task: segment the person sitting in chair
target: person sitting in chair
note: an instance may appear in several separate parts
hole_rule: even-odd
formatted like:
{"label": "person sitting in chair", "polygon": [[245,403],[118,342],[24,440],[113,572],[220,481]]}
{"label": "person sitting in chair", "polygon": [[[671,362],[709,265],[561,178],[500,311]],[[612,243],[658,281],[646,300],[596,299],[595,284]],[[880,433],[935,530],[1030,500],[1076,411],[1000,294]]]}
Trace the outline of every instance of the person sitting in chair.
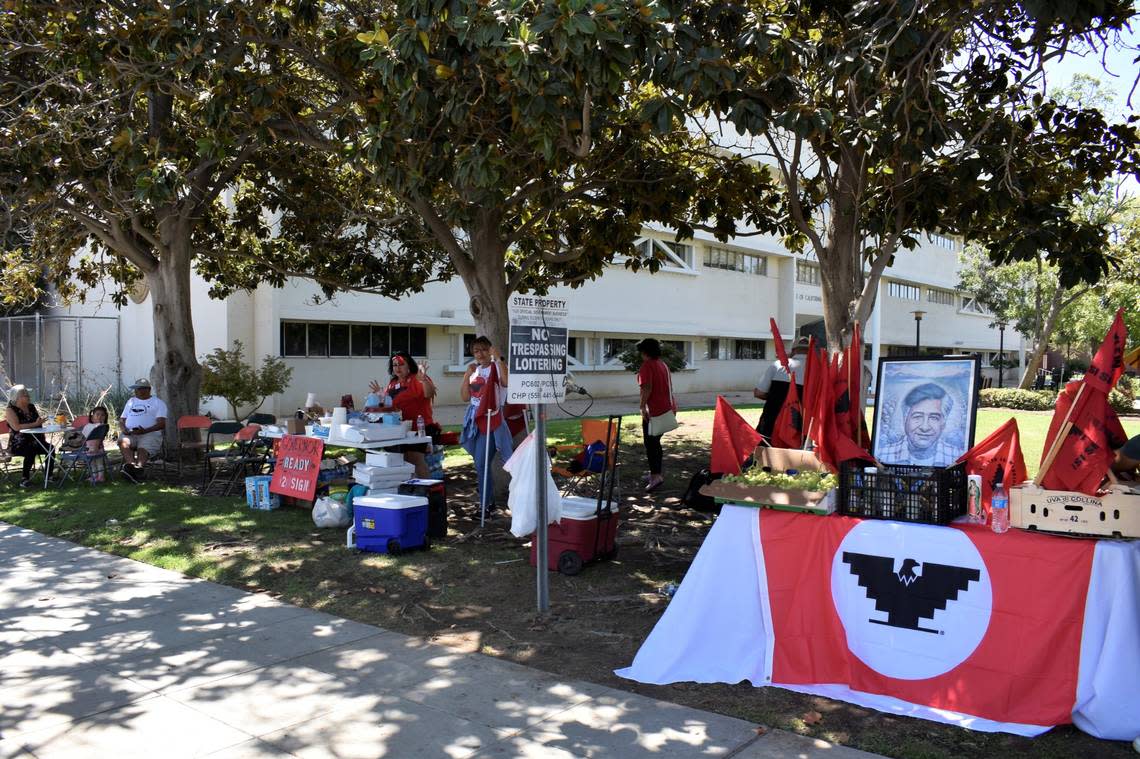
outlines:
{"label": "person sitting in chair", "polygon": [[1132,437],[1120,448],[1115,451],[1115,458],[1111,466],[1112,471],[1118,478],[1128,481],[1137,481],[1138,470],[1140,470],[1140,435]]}
{"label": "person sitting in chair", "polygon": [[162,447],[167,411],[165,403],[159,398],[152,396],[150,382],[145,378],[139,378],[131,387],[135,394],[125,404],[119,421],[122,432],[119,443],[123,458],[122,472],[129,480],[136,481],[147,461],[159,453]]}
{"label": "person sitting in chair", "polygon": [[[37,456],[46,456],[49,450],[40,434],[28,433],[23,430],[41,428],[44,422],[35,405],[31,402],[29,393],[24,385],[14,385],[9,392],[10,399],[5,412],[5,419],[10,429],[10,452],[12,456],[23,456],[22,476],[19,485],[24,488],[30,487],[32,483],[31,474]],[[49,456],[46,466],[50,469],[51,461]]]}

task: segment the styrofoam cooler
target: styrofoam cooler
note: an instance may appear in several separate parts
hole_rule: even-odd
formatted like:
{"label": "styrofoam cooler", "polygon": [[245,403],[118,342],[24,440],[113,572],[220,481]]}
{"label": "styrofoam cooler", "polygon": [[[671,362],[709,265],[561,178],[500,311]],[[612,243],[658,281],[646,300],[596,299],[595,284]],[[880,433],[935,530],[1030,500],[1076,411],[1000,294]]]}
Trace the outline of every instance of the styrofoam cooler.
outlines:
{"label": "styrofoam cooler", "polygon": [[[618,524],[618,507],[616,503],[603,503],[601,519],[597,513],[597,499],[579,496],[563,496],[562,501],[562,518],[560,523],[548,525],[548,569],[566,574],[576,574],[584,564],[598,559],[611,558],[616,555],[616,536]],[[537,567],[537,540],[532,536],[530,564]]]}
{"label": "styrofoam cooler", "polygon": [[404,550],[429,546],[427,535],[428,513],[428,498],[395,494],[375,495],[371,494],[353,499],[354,520],[353,527],[355,547],[361,550],[380,553],[398,553]]}
{"label": "styrofoam cooler", "polygon": [[403,482],[415,476],[415,467],[410,464],[388,467],[373,466],[358,463],[354,466],[353,473],[354,480],[360,484],[366,485],[374,490],[394,490]]}
{"label": "styrofoam cooler", "polygon": [[403,455],[399,453],[384,451],[367,451],[366,456],[365,465],[372,467],[382,467],[387,468],[404,466],[406,462]]}

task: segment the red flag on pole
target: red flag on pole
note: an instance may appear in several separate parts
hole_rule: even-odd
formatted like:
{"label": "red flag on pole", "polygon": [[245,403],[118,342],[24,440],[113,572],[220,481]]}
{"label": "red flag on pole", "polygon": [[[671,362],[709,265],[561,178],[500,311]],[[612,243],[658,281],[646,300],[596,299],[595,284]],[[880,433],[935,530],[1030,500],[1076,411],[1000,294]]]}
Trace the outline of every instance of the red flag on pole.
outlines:
{"label": "red flag on pole", "polygon": [[763,438],[723,397],[718,395],[714,414],[710,466],[710,470],[715,473],[734,474],[740,473],[742,464],[751,456]]}
{"label": "red flag on pole", "polygon": [[[847,434],[839,429],[837,409],[839,404],[836,397],[839,390],[844,387],[842,376],[837,376],[837,368],[834,362],[830,364],[825,360],[820,362],[821,380],[811,437],[814,443],[814,452],[823,463],[835,472],[839,472],[839,465],[844,461],[855,459],[873,461],[873,457],[861,446],[857,445]],[[844,419],[849,423],[849,416]]]}
{"label": "red flag on pole", "polygon": [[821,390],[826,366],[812,336],[809,340],[808,354],[805,363],[802,404],[804,420],[805,437],[810,437],[817,408],[819,394]]}
{"label": "red flag on pole", "polygon": [[993,488],[1000,480],[1007,490],[1027,480],[1027,471],[1019,440],[1019,430],[1015,419],[1011,418],[983,440],[979,442],[958,459],[958,463],[965,463],[968,474],[979,474],[982,479],[982,500],[986,507],[987,512]]}
{"label": "red flag on pole", "polygon": [[785,347],[776,322],[774,318],[770,318],[770,326],[773,337],[776,352],[779,362],[784,369],[790,373],[790,369],[789,362]]}
{"label": "red flag on pole", "polygon": [[1118,418],[1108,405],[1107,396],[1123,372],[1123,357],[1127,333],[1123,320],[1123,309],[1120,309],[1082,381],[1068,383],[1059,396],[1046,440],[1038,481],[1048,489],[1072,490],[1094,495],[1112,463],[1115,451],[1126,439]]}
{"label": "red flag on pole", "polygon": [[847,386],[849,397],[849,407],[850,425],[854,441],[862,448],[864,441],[864,432],[866,423],[862,399],[862,388],[863,350],[860,325],[856,320],[853,325],[852,339],[846,351],[845,364]]}
{"label": "red flag on pole", "polygon": [[476,426],[480,433],[485,434],[498,428],[503,421],[500,406],[500,387],[497,362],[493,361],[486,381],[480,393],[480,401],[476,411]]}
{"label": "red flag on pole", "polygon": [[801,448],[803,444],[803,409],[799,397],[795,374],[792,370],[779,330],[774,318],[770,318],[770,323],[777,354],[780,363],[789,376],[789,390],[773,427],[771,444],[775,447],[792,448]]}

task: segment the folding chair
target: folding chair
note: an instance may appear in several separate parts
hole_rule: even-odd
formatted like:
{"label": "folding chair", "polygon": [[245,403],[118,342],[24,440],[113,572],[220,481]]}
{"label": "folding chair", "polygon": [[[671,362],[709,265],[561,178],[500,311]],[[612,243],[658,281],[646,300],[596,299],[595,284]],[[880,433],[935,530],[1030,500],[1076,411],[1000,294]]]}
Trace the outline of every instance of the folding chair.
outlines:
{"label": "folding chair", "polygon": [[610,416],[607,420],[585,419],[581,421],[581,443],[550,446],[548,450],[553,462],[558,453],[571,451],[575,454],[565,463],[552,463],[551,471],[563,495],[573,495],[592,496],[601,485],[607,471],[613,472],[614,483],[620,482],[616,476],[617,441],[622,420],[621,416]]}
{"label": "folding chair", "polygon": [[225,455],[213,457],[213,473],[208,483],[203,487],[202,495],[212,495],[227,496],[232,494],[239,481],[252,474],[260,474],[267,461],[266,448],[259,444],[260,425],[250,424],[235,432],[230,445],[223,451],[217,451]]}
{"label": "folding chair", "polygon": [[[240,422],[214,421],[207,428],[204,450],[204,466],[202,484],[203,492],[211,478],[213,464],[229,456],[236,435],[244,429]],[[217,438],[226,438],[230,438],[230,443],[226,448],[218,449],[217,444],[221,441]]]}
{"label": "folding chair", "polygon": [[88,415],[80,415],[73,420],[71,425],[72,429],[78,429],[80,430],[90,422],[90,419]]}
{"label": "folding chair", "polygon": [[3,442],[0,446],[0,480],[6,483],[11,483],[22,474],[20,465],[15,458],[11,456],[8,450],[11,430],[9,426],[5,420],[0,419],[0,436],[3,436]]}
{"label": "folding chair", "polygon": [[[187,415],[179,417],[176,423],[177,431],[176,445],[177,469],[179,481],[182,477],[182,468],[185,452],[190,451],[206,452],[208,445],[207,440],[202,439],[202,431],[210,429],[213,422],[209,417],[198,415]],[[191,432],[193,439],[187,439]]]}
{"label": "folding chair", "polygon": [[[60,453],[60,473],[56,484],[62,485],[73,477],[78,469],[80,478],[86,478],[94,485],[94,475],[96,471],[101,471],[108,480],[112,476],[106,450],[91,453],[84,444],[84,447],[74,451],[64,451]],[[85,436],[85,442],[97,440],[105,440],[109,430],[109,424],[103,424],[95,427]]]}

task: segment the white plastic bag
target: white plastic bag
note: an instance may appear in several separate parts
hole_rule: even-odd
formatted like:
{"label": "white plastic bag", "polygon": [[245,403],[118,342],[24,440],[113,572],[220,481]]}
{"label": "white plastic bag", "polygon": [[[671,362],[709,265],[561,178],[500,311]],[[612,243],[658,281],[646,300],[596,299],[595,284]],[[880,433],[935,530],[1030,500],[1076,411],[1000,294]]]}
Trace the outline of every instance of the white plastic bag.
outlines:
{"label": "white plastic bag", "polygon": [[[508,504],[512,515],[511,533],[517,537],[523,537],[531,534],[537,529],[537,522],[535,456],[546,453],[536,449],[533,432],[516,448],[503,468],[511,474]],[[544,455],[547,464],[545,480],[548,523],[560,522],[561,517],[561,496],[550,472],[549,458]]]}
{"label": "white plastic bag", "polygon": [[343,528],[349,526],[353,520],[353,514],[348,505],[341,501],[326,497],[321,497],[315,502],[312,514],[314,524],[319,528]]}

